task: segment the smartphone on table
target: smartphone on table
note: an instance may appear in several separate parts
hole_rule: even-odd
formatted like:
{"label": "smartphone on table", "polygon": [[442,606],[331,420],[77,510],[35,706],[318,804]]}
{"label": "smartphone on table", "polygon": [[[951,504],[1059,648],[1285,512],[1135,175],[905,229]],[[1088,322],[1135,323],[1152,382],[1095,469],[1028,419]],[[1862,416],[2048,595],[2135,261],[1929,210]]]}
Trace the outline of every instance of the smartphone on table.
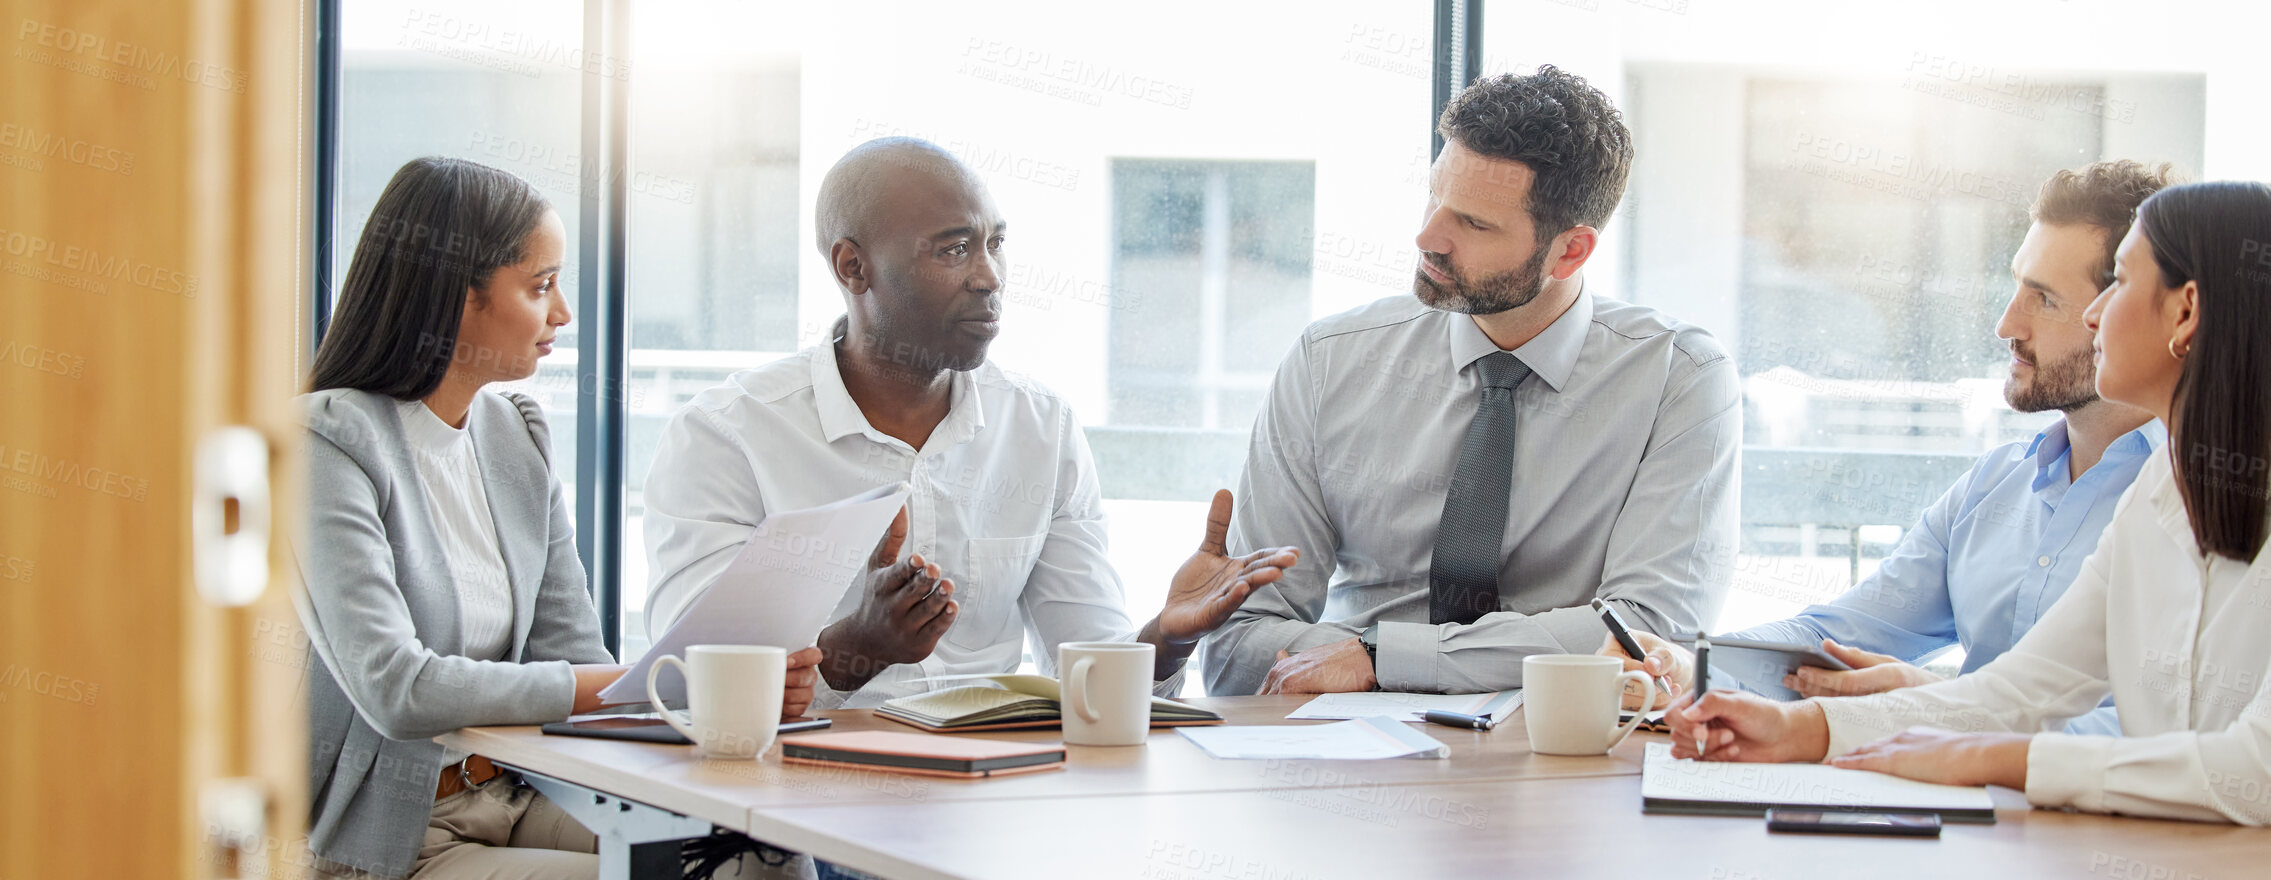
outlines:
{"label": "smartphone on table", "polygon": [[1767,814],[1769,831],[1791,833],[1822,833],[1933,837],[1940,836],[1941,822],[1938,814],[1772,809]]}

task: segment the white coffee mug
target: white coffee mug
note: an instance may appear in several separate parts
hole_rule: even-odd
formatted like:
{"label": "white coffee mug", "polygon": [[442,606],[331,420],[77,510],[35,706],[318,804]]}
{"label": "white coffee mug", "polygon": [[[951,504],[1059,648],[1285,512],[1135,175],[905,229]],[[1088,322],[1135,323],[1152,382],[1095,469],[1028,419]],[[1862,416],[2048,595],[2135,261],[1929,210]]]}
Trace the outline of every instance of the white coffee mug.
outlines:
{"label": "white coffee mug", "polygon": [[1622,671],[1621,659],[1589,654],[1529,655],[1523,660],[1523,712],[1533,751],[1540,754],[1575,756],[1603,755],[1618,745],[1644,720],[1638,712],[1628,724],[1617,724],[1626,680],[1637,680],[1646,694],[1640,705],[1654,705],[1655,687],[1651,677],[1641,671]]}
{"label": "white coffee mug", "polygon": [[1069,745],[1098,746],[1128,746],[1145,744],[1149,731],[1151,690],[1154,667],[1154,646],[1138,642],[1068,642],[1060,645],[1058,666],[1062,676],[1063,741]]}
{"label": "white coffee mug", "polygon": [[[685,661],[667,654],[656,658],[647,675],[647,692],[660,717],[693,742],[700,755],[715,758],[754,758],[766,751],[777,735],[784,690],[787,650],[775,646],[695,645],[687,647]],[[687,719],[663,705],[656,688],[657,677],[665,666],[677,666],[687,680]]]}

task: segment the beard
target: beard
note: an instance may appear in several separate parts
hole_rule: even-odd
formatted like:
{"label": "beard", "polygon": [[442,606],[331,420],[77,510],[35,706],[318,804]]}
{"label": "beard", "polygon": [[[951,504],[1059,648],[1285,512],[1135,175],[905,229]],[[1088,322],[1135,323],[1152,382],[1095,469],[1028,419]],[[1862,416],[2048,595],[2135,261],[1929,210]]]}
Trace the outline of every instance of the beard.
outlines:
{"label": "beard", "polygon": [[2013,409],[2023,413],[2035,413],[2053,410],[2069,412],[2099,400],[2095,385],[2095,370],[2090,350],[2085,348],[2077,354],[2046,363],[2035,359],[2032,352],[2014,341],[2011,345],[2013,353],[2034,364],[2034,375],[2031,382],[2023,382],[2015,374],[2007,380],[2005,391],[2006,400]]}
{"label": "beard", "polygon": [[1471,280],[1462,272],[1435,254],[1422,251],[1421,258],[1451,279],[1451,285],[1439,284],[1422,269],[1415,269],[1414,294],[1425,304],[1438,310],[1471,315],[1491,315],[1518,308],[1534,300],[1541,293],[1544,282],[1543,265],[1548,251],[1541,242],[1526,263],[1518,268]]}

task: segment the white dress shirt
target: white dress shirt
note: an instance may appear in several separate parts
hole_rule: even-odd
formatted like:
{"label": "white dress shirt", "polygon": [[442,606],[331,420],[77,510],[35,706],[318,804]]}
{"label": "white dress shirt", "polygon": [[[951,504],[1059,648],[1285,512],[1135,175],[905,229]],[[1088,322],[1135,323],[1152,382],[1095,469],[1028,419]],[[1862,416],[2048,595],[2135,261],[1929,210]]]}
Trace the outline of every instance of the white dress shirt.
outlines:
{"label": "white dress shirt", "polygon": [[[865,707],[930,688],[915,680],[929,676],[1017,671],[1030,634],[1040,672],[1054,675],[1056,647],[1066,641],[1134,640],[1119,578],[1109,562],[1098,480],[1084,434],[1068,404],[1038,384],[987,362],[974,371],[953,373],[950,410],[919,451],[873,427],[846,390],[832,345],[822,345],[734,376],[692,399],[667,424],[645,488],[644,530],[652,575],[647,610],[648,632],[659,640],[697,592],[717,578],[766,514],[817,506],[898,481],[910,483],[909,532],[901,557],[917,552],[952,579],[960,612],[931,655],[920,663],[892,665],[854,693],[837,692],[820,683],[813,708]],[[857,584],[834,609],[831,621],[848,616],[860,601]],[[1167,696],[1180,689],[1181,671],[1154,689]]]}
{"label": "white dress shirt", "polygon": [[1516,389],[1517,425],[1496,609],[1472,623],[1429,623],[1432,550],[1459,452],[1480,403],[1476,362],[1500,350],[1468,315],[1434,310],[1409,295],[1387,299],[1312,323],[1282,363],[1255,427],[1228,540],[1233,554],[1281,544],[1303,548],[1301,563],[1259,590],[1204,644],[1209,693],[1220,695],[1255,693],[1281,649],[1296,651],[1349,638],[1379,623],[1375,671],[1384,691],[1464,693],[1520,687],[1523,657],[1541,653],[1592,653],[1607,633],[1587,604],[1596,596],[1617,605],[1630,623],[1662,636],[1695,632],[1715,616],[1729,587],[1738,529],[1736,473],[1742,432],[1739,381],[1733,362],[1713,336],[1650,309],[1581,292],[1572,306],[1512,354],[1533,371]]}
{"label": "white dress shirt", "polygon": [[2090,711],[2111,692],[2124,736],[2039,733],[2028,755],[2027,797],[2039,806],[2254,825],[2271,824],[2271,587],[2271,562],[2246,563],[2199,553],[2165,453],[2146,462],[2072,586],[2012,649],[1971,674],[1939,683],[1864,697],[1823,700],[1832,757],[1917,724],[1961,731],[2039,731]]}

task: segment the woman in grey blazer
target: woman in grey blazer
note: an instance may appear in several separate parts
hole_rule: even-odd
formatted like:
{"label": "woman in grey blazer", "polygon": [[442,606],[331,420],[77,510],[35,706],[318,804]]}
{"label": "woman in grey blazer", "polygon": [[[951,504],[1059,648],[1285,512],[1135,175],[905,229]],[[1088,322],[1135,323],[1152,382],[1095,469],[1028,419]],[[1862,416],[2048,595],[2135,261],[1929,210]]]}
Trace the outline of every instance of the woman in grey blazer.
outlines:
{"label": "woman in grey blazer", "polygon": [[[308,431],[307,522],[296,553],[306,588],[301,615],[310,637],[310,846],[326,873],[432,877],[596,877],[595,836],[541,796],[480,757],[446,751],[430,738],[467,725],[543,723],[599,708],[598,691],[624,671],[604,648],[561,485],[550,470],[547,422],[532,399],[484,386],[530,377],[571,317],[559,285],[565,241],[561,220],[532,186],[502,171],[460,160],[424,158],[400,169],[377,201],[356,250],[304,402]],[[808,707],[818,648],[791,655],[785,715]]]}

